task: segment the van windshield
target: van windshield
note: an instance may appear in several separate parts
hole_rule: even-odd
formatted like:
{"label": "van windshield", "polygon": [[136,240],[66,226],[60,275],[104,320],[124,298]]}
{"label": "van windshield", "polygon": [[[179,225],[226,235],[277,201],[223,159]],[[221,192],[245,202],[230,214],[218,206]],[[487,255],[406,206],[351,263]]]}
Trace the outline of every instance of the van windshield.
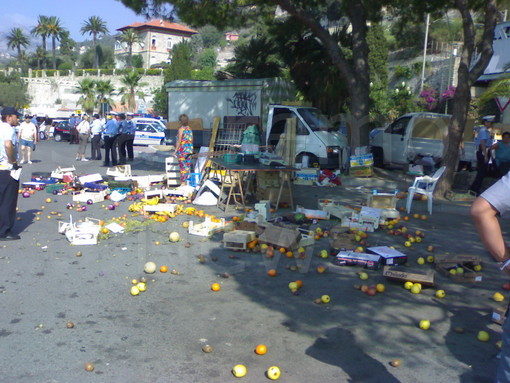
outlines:
{"label": "van windshield", "polygon": [[327,131],[334,131],[335,129],[329,121],[318,109],[304,108],[299,108],[298,111],[300,115],[301,115],[308,125],[313,131],[320,131],[318,130]]}

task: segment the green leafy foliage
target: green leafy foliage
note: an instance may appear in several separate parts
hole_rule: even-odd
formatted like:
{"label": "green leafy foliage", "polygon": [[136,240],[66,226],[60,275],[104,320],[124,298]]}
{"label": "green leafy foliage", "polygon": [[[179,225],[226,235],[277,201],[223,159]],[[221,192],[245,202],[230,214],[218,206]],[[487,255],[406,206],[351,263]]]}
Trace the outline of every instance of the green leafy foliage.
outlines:
{"label": "green leafy foliage", "polygon": [[172,52],[172,56],[171,63],[168,68],[165,69],[165,82],[167,82],[182,79],[192,79],[191,49],[190,44],[186,43],[179,43],[173,47]]}
{"label": "green leafy foliage", "polygon": [[15,73],[8,75],[0,71],[0,89],[2,90],[0,93],[0,106],[13,106],[17,108],[23,108],[28,105],[30,101],[27,90],[27,84],[23,81],[21,79],[19,74]]}

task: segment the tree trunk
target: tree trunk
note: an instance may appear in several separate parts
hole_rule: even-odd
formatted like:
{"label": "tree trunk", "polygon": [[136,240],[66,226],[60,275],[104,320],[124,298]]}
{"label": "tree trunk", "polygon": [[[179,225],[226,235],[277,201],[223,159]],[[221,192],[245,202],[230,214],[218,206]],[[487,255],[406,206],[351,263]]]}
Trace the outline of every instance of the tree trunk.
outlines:
{"label": "tree trunk", "polygon": [[96,36],[94,33],[93,38],[93,42],[94,56],[94,60],[93,67],[94,69],[98,69],[98,64],[97,47]]}
{"label": "tree trunk", "polygon": [[[369,91],[370,78],[368,62],[368,55],[369,49],[366,38],[367,28],[367,18],[366,11],[362,2],[356,1],[350,3],[348,9],[349,17],[352,27],[353,75],[348,82],[351,100],[350,111],[351,109],[350,128],[351,137],[350,141],[351,149],[361,146],[368,146],[369,120],[369,106],[370,102]],[[342,63],[337,62],[337,67]]]}
{"label": "tree trunk", "polygon": [[42,46],[44,54],[44,58],[42,60],[42,64],[45,70],[47,66],[46,59],[47,46],[46,45],[46,36],[43,35],[42,38]]}
{"label": "tree trunk", "polygon": [[128,67],[131,68],[132,68],[132,44],[129,44],[128,59]]}
{"label": "tree trunk", "polygon": [[348,12],[352,27],[353,56],[352,64],[347,60],[335,38],[318,21],[313,18],[303,9],[298,7],[291,0],[272,0],[295,18],[309,28],[314,35],[321,41],[332,62],[338,69],[341,77],[347,83],[349,95],[351,99],[351,114],[347,121],[351,148],[368,145],[369,99],[369,88],[368,45],[366,40],[367,22],[366,10],[361,0],[349,1]]}
{"label": "tree trunk", "polygon": [[440,179],[436,188],[436,194],[440,196],[445,196],[447,192],[452,189],[453,181],[458,162],[459,148],[467,119],[468,110],[471,99],[470,89],[483,72],[491,60],[493,52],[492,41],[498,13],[495,0],[487,0],[485,4],[485,13],[484,30],[482,39],[480,55],[475,65],[471,66],[473,54],[475,46],[475,28],[467,0],[455,0],[455,5],[461,14],[463,22],[463,26],[464,42],[458,72],[458,85],[453,100],[453,106],[452,117],[448,129],[448,135],[445,140],[443,156],[443,163],[446,167],[445,173]]}
{"label": "tree trunk", "polygon": [[56,37],[54,36],[52,36],[52,47],[53,65],[53,69],[55,70],[57,69],[56,64]]}

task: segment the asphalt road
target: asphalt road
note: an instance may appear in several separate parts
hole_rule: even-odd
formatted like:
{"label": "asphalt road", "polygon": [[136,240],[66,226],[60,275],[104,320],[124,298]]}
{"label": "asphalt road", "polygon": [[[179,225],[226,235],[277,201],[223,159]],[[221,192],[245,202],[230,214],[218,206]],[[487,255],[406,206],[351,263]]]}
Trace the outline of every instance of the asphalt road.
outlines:
{"label": "asphalt road", "polygon": [[[361,282],[357,274],[359,267],[335,267],[331,262],[314,256],[309,272],[304,274],[286,269],[295,261],[281,256],[276,277],[266,276],[266,263],[262,255],[224,250],[220,234],[210,239],[188,235],[181,224],[188,216],[179,216],[164,223],[145,224],[140,231],[114,235],[95,246],[71,246],[64,236],[58,233],[57,212],[68,221],[70,196],[54,196],[40,190],[29,198],[19,198],[19,221],[16,226],[23,240],[0,244],[0,383],[137,382],[226,382],[238,380],[230,372],[236,364],[246,364],[248,371],[242,382],[268,382],[264,374],[269,366],[278,366],[281,370],[280,382],[424,383],[433,382],[491,383],[497,361],[496,341],[500,338],[501,327],[491,322],[492,309],[507,303],[508,295],[500,286],[508,280],[498,270],[481,245],[468,215],[468,204],[437,201],[433,215],[424,220],[411,218],[405,225],[411,230],[425,231],[424,241],[408,249],[403,247],[403,240],[379,230],[368,235],[368,243],[375,245],[394,245],[409,255],[407,270],[433,270],[433,264],[417,265],[416,258],[428,254],[426,246],[435,245],[435,253],[480,255],[484,259],[483,282],[475,284],[460,284],[436,274],[436,286],[415,295],[404,289],[401,283],[386,281],[380,270],[369,272],[368,284],[385,283],[386,291],[371,298],[353,287]],[[371,179],[343,179],[344,186],[332,188],[295,186],[296,202],[307,208],[316,209],[318,198],[334,198],[350,204],[364,201],[372,188],[386,189],[405,188],[406,182],[395,172],[384,172]],[[34,155],[34,164],[25,166],[23,180],[28,180],[32,172],[49,172],[59,166],[76,165],[78,175],[105,171],[98,161],[74,162],[76,144],[40,142]],[[128,213],[127,220],[141,220],[128,214],[129,202],[122,202],[115,211],[105,210],[102,203],[91,205],[87,212],[72,212],[75,220],[89,217],[108,220]],[[141,175],[163,172],[162,166],[138,160],[133,165],[134,173]],[[177,270],[179,275],[167,273],[144,274],[143,269],[147,260]],[[130,295],[131,280],[142,276],[148,278],[147,291],[135,297]],[[293,295],[286,285],[297,279],[304,281],[299,295]],[[181,233],[182,241],[171,244],[167,238],[172,230]],[[477,341],[478,330],[487,330],[492,338],[487,342]],[[329,241],[323,238],[316,243],[314,252],[329,248]],[[496,303],[491,298],[496,290],[504,293],[506,302]],[[255,355],[254,348],[263,343],[269,348],[266,355]],[[421,319],[429,319],[433,325],[426,331],[417,328]],[[331,303],[318,305],[314,300],[324,294],[330,295]],[[412,208],[421,214],[426,211],[424,202],[415,202]],[[433,296],[437,288],[446,290],[446,297],[440,301]],[[314,271],[320,263],[330,267],[324,275]],[[395,358],[402,359],[400,368],[390,367],[389,362]],[[319,226],[327,229],[337,222],[324,220]],[[221,283],[221,290],[213,293],[210,287],[214,282]],[[204,353],[201,347],[206,344],[213,346],[213,353]],[[95,364],[93,373],[84,369],[86,361]],[[220,216],[226,215],[214,207],[205,211]],[[458,326],[466,330],[462,335],[454,331]],[[204,265],[197,260],[200,254],[206,258]],[[66,328],[67,321],[74,322],[74,328]],[[506,220],[503,225],[508,234],[509,225]],[[219,277],[226,272],[230,278]]]}

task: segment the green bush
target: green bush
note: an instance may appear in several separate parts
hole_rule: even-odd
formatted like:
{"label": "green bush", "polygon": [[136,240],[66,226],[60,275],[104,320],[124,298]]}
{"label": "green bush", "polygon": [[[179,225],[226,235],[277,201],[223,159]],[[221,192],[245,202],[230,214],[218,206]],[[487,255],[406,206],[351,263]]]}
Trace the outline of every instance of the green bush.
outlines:
{"label": "green bush", "polygon": [[49,77],[54,77],[56,72],[57,71],[52,69],[50,70],[45,70],[46,76]]}
{"label": "green bush", "polygon": [[161,73],[163,73],[161,69],[153,68],[155,69],[148,69],[145,74],[149,76],[158,76],[163,74]]}
{"label": "green bush", "polygon": [[136,70],[139,74],[144,75],[145,73],[145,69],[143,68],[136,68]]}
{"label": "green bush", "polygon": [[98,69],[86,69],[83,71],[87,74],[92,75],[97,75],[98,73]]}
{"label": "green bush", "polygon": [[394,69],[394,74],[396,79],[401,79],[408,80],[412,78],[413,74],[413,70],[411,67],[407,66],[395,66]]}
{"label": "green bush", "polygon": [[101,72],[102,75],[113,75],[114,70],[112,69],[102,69]]}

